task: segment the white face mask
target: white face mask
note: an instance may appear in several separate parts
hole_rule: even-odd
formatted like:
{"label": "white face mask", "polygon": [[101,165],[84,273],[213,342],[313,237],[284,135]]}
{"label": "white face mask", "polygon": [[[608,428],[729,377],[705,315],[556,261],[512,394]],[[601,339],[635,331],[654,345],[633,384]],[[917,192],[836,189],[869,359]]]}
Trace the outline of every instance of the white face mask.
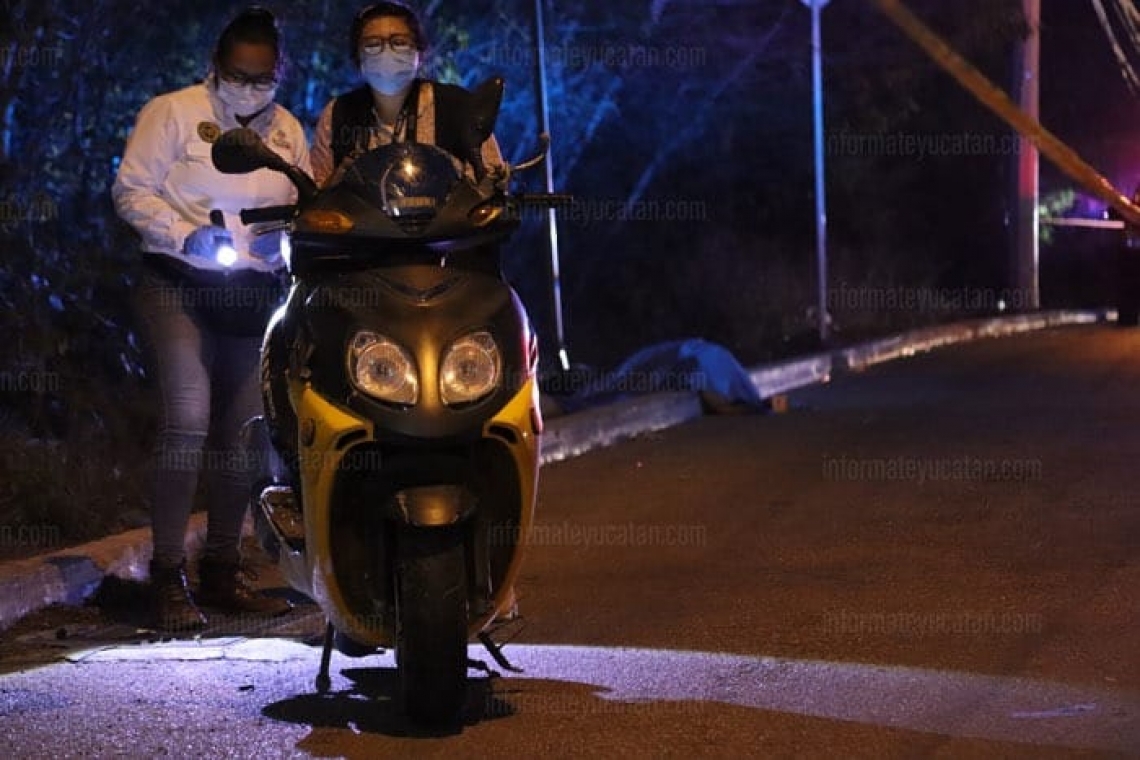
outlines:
{"label": "white face mask", "polygon": [[400,53],[387,49],[373,55],[363,54],[361,71],[371,88],[384,95],[396,95],[409,86],[416,77],[420,63],[419,52],[415,50]]}
{"label": "white face mask", "polygon": [[238,84],[221,80],[217,82],[217,97],[238,116],[245,117],[258,113],[265,108],[275,99],[276,87],[266,91],[261,91],[248,84]]}

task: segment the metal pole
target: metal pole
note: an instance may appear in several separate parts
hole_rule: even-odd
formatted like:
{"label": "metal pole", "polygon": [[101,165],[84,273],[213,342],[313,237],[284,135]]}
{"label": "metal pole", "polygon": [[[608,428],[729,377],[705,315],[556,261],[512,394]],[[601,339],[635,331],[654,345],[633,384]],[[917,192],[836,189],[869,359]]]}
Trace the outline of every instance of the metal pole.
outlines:
{"label": "metal pole", "polygon": [[[547,220],[549,239],[549,256],[551,275],[551,303],[554,319],[559,361],[564,371],[569,371],[570,363],[566,341],[561,286],[560,260],[557,218],[555,209],[549,209]],[[550,135],[550,127],[548,91],[546,72],[544,0],[534,0],[534,34],[536,54],[536,90],[541,132]],[[546,190],[549,194],[554,192],[554,180],[553,157],[549,152],[544,163]]]}
{"label": "metal pole", "polygon": [[821,344],[827,344],[829,337],[827,243],[827,221],[825,183],[824,124],[822,62],[821,11],[830,0],[801,0],[812,9],[812,31],[811,35],[812,57],[815,171],[816,222],[816,246],[818,293],[817,311],[818,315],[818,333]]}
{"label": "metal pole", "polygon": [[[1039,275],[1039,152],[1035,143],[1024,135],[1019,134],[1016,249],[1014,269],[1015,284],[1019,292],[1017,301],[1025,310],[1040,309]],[[1018,98],[1021,110],[1035,120],[1039,120],[1039,84],[1041,2],[1037,0],[1023,0],[1025,17],[1030,32],[1022,44]]]}
{"label": "metal pole", "polygon": [[868,0],[876,7],[976,99],[1022,134],[1029,135],[1035,142],[1038,150],[1068,177],[1117,211],[1127,223],[1140,226],[1140,205],[1114,187],[1110,181],[1085,161],[1074,151],[1035,119],[1024,113],[1005,90],[997,87],[905,7],[900,0]]}

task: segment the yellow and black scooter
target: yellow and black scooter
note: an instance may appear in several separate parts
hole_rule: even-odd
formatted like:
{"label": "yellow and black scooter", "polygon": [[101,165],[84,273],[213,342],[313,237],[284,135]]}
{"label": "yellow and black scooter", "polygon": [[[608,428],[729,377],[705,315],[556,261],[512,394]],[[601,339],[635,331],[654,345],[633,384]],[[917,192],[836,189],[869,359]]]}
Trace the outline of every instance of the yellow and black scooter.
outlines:
{"label": "yellow and black scooter", "polygon": [[[521,203],[554,204],[557,196],[511,196],[505,189],[511,172],[538,164],[546,153],[493,177],[483,168],[478,149],[491,133],[501,103],[502,80],[492,80],[471,94],[463,139],[466,155],[456,157],[430,145],[402,141],[361,154],[335,183],[318,192],[310,177],[289,165],[248,130],[233,130],[214,143],[213,162],[224,173],[242,173],[264,168],[287,173],[299,188],[298,206],[245,211],[245,223],[288,218],[291,226],[289,268],[294,281],[287,301],[271,322],[262,351],[265,437],[285,466],[267,469],[256,496],[259,531],[292,587],[315,600],[329,621],[317,688],[328,690],[331,647],[354,656],[394,648],[404,710],[418,724],[455,724],[465,700],[468,640],[479,637],[502,666],[509,666],[486,632],[494,619],[512,614],[514,586],[535,503],[541,426],[536,379],[537,343],[520,300],[499,272],[498,245],[519,226]],[[251,425],[250,445],[257,446],[259,428]]]}

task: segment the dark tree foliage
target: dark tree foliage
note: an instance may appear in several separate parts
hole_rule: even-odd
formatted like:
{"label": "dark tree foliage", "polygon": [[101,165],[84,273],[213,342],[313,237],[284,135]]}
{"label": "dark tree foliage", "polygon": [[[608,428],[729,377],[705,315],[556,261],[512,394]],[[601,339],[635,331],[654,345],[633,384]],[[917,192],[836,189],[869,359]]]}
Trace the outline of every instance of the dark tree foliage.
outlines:
{"label": "dark tree foliage", "polygon": [[[546,5],[554,168],[557,186],[578,198],[560,222],[570,344],[576,360],[608,365],[647,342],[694,335],[728,345],[748,362],[787,352],[813,327],[814,290],[809,15],[800,0],[553,0]],[[7,343],[0,357],[0,433],[8,456],[0,510],[23,509],[24,519],[58,519],[76,536],[85,532],[59,513],[108,512],[138,504],[137,470],[154,424],[150,390],[127,302],[140,257],[131,232],[115,218],[108,193],[115,167],[137,111],[149,98],[203,78],[216,35],[241,4],[208,0],[155,3],[124,0],[5,0],[0,32],[0,331]],[[824,13],[832,250],[835,282],[854,287],[1004,285],[1004,196],[1010,157],[986,150],[923,156],[884,147],[883,136],[1008,135],[1008,130],[975,104],[863,0],[835,0]],[[468,86],[494,73],[507,77],[508,95],[497,134],[509,159],[520,160],[537,146],[531,0],[427,1],[433,74]],[[282,23],[289,66],[279,99],[311,129],[328,98],[359,83],[348,62],[347,31],[357,5],[328,0],[267,3]],[[1003,85],[1022,26],[1018,0],[913,0],[914,9]],[[507,265],[545,339],[552,337],[542,223],[535,217],[509,249]],[[836,308],[837,328],[868,316]],[[894,314],[894,323],[927,320],[931,314]],[[539,190],[541,171],[526,180]]]}

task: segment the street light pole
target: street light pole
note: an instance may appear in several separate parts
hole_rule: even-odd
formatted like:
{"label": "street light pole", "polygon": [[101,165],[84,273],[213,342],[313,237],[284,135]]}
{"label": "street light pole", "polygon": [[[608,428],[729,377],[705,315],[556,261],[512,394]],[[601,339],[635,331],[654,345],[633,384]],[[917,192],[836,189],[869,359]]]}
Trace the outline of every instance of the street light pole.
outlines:
{"label": "street light pole", "polygon": [[[559,239],[556,209],[548,209],[547,224],[549,240],[549,255],[551,282],[551,300],[560,365],[565,372],[570,370],[570,361],[566,342],[561,282]],[[536,97],[541,132],[550,135],[549,103],[546,70],[544,0],[535,0],[533,17],[536,58]],[[546,192],[554,193],[554,175],[552,155],[548,152],[544,163]]]}
{"label": "street light pole", "polygon": [[827,242],[827,220],[825,186],[824,122],[823,99],[821,13],[830,0],[802,0],[805,6],[810,7],[812,16],[812,30],[811,35],[812,55],[815,173],[816,224],[816,246],[818,293],[817,313],[818,319],[818,333],[821,344],[826,344],[829,339]]}
{"label": "street light pole", "polygon": [[[1035,143],[1023,134],[1019,134],[1017,209],[1015,238],[1016,247],[1013,271],[1019,298],[1014,301],[1029,311],[1040,308],[1039,273],[1039,152]],[[1019,65],[1018,97],[1021,110],[1035,120],[1039,119],[1039,83],[1041,0],[1023,0],[1024,13],[1029,30],[1028,36],[1022,44]]]}

